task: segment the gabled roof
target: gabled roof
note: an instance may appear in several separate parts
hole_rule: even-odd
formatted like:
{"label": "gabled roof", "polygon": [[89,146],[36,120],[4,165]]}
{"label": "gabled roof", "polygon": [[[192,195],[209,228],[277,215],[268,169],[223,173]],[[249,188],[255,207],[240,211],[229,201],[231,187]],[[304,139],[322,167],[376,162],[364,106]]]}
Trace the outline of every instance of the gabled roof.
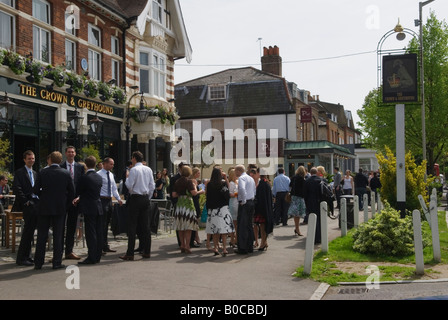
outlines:
{"label": "gabled roof", "polygon": [[283,79],[270,73],[264,72],[255,68],[251,67],[245,67],[241,68],[229,69],[205,76],[178,84],[175,86],[195,86],[215,84],[226,84],[230,82],[235,83],[244,83],[262,81],[277,81]]}
{"label": "gabled roof", "polygon": [[142,12],[146,5],[148,1],[146,0],[131,0],[133,1],[125,0],[95,0],[95,2],[102,4],[110,9],[114,10],[118,14],[127,19],[132,18],[136,18]]}
{"label": "gabled roof", "polygon": [[[176,85],[175,89],[176,107],[181,119],[189,119],[253,116],[296,113],[291,103],[289,91],[283,78],[269,74],[251,67],[230,69]],[[208,85],[226,85],[226,100],[208,100]]]}
{"label": "gabled roof", "polygon": [[310,103],[312,104],[316,104],[320,106],[326,113],[331,113],[337,115],[338,119],[338,124],[342,126],[347,126],[347,118],[344,110],[344,106],[340,104],[336,104],[320,101],[314,101]]}
{"label": "gabled roof", "polygon": [[[190,63],[192,59],[192,49],[187,33],[179,0],[167,0],[167,10],[169,10],[171,18],[172,28],[175,36],[174,40],[174,44],[173,53],[175,58],[186,58],[187,63]],[[138,17],[136,25],[138,30],[141,35],[143,35],[146,29],[146,24],[152,19],[148,16],[152,9],[152,1],[148,0],[146,5],[141,12]],[[125,1],[123,0],[107,0],[110,1]],[[133,1],[127,0],[130,4]]]}

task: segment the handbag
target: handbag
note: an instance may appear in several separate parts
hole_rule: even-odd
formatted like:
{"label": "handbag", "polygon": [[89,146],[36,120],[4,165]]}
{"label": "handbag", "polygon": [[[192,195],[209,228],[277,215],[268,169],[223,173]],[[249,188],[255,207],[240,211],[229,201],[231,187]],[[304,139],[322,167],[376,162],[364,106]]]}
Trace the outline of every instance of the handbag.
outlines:
{"label": "handbag", "polygon": [[206,223],[207,222],[208,212],[207,207],[206,209],[206,204],[204,204],[204,206],[201,216],[201,221],[202,223]]}
{"label": "handbag", "polygon": [[288,191],[285,197],[285,201],[288,203],[292,202],[291,201],[291,193],[289,192]]}

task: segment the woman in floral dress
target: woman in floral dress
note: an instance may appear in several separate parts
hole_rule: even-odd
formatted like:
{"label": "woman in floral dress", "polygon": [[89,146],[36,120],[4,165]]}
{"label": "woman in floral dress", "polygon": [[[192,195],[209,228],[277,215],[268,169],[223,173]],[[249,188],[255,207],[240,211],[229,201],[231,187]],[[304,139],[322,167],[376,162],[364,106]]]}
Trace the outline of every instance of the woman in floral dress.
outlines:
{"label": "woman in floral dress", "polygon": [[191,253],[190,244],[191,234],[193,230],[198,231],[199,227],[195,207],[193,202],[193,198],[198,192],[190,177],[192,173],[192,169],[188,166],[184,165],[181,170],[181,177],[175,182],[173,196],[178,198],[174,215],[174,222],[175,228],[178,232],[179,236],[181,252],[184,253]]}

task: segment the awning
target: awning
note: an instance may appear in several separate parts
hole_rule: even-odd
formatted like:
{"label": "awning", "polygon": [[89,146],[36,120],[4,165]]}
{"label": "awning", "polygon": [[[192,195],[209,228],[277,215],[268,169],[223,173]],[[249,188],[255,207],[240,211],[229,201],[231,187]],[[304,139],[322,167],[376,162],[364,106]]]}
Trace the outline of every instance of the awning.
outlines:
{"label": "awning", "polygon": [[342,146],[334,144],[330,142],[326,141],[315,141],[295,142],[289,141],[285,143],[285,151],[284,149],[285,156],[291,155],[294,156],[307,156],[311,154],[330,154],[339,155],[339,156],[353,159],[357,156],[348,149]]}

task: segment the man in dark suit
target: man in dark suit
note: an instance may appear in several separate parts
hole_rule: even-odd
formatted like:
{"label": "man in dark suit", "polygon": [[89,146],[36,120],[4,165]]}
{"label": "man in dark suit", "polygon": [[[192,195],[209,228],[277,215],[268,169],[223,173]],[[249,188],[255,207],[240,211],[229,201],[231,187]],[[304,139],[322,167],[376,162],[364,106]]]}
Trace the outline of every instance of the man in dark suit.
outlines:
{"label": "man in dark suit", "polygon": [[84,260],[77,263],[79,264],[94,264],[100,262],[102,253],[103,237],[103,215],[102,204],[100,198],[100,193],[102,185],[102,179],[100,175],[95,172],[96,158],[91,155],[84,160],[88,170],[80,179],[76,191],[77,197],[73,202],[75,205],[79,203],[80,211],[83,213],[85,226],[85,233],[88,250],[88,257]]}
{"label": "man in dark suit", "polygon": [[51,165],[47,168],[40,171],[34,188],[34,193],[38,195],[40,200],[39,206],[38,230],[35,257],[35,270],[41,269],[44,262],[46,245],[50,226],[52,227],[53,235],[53,260],[52,258],[53,269],[58,269],[66,267],[62,264],[63,238],[63,233],[67,207],[72,203],[75,194],[73,182],[68,171],[59,167],[62,160],[62,154],[57,151],[53,151],[50,156]]}
{"label": "man in dark suit", "polygon": [[[67,209],[66,229],[65,244],[65,259],[73,259],[78,260],[81,258],[73,253],[74,244],[79,212],[78,208],[71,204]],[[65,154],[66,160],[61,163],[60,167],[65,169],[69,172],[71,177],[74,184],[75,190],[80,179],[84,174],[85,170],[84,166],[76,162],[75,161],[76,151],[75,147],[71,146],[67,146],[65,150]]]}
{"label": "man in dark suit", "polygon": [[314,166],[310,171],[311,176],[306,180],[304,185],[305,189],[305,201],[307,210],[307,214],[313,213],[317,215],[315,237],[315,244],[321,243],[321,230],[320,207],[320,202],[323,201],[321,193],[321,188],[320,183],[322,179],[318,175],[317,169]]}
{"label": "man in dark suit", "polygon": [[12,210],[15,212],[23,212],[24,221],[24,225],[20,243],[16,258],[16,262],[18,265],[31,266],[33,265],[33,261],[31,257],[31,247],[35,230],[37,226],[37,211],[39,199],[33,192],[33,187],[35,183],[37,176],[36,172],[32,168],[35,162],[35,154],[29,150],[24,152],[23,157],[25,164],[25,166],[17,170],[14,175],[13,187],[13,191],[16,197]]}

